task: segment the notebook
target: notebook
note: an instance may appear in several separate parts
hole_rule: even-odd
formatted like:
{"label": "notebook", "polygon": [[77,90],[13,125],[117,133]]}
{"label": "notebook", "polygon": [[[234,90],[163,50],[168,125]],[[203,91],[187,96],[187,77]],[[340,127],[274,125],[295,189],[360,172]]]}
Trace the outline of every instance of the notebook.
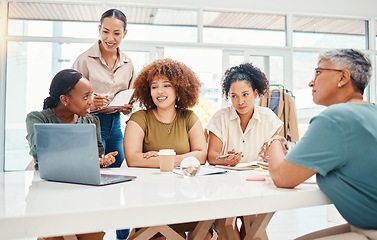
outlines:
{"label": "notebook", "polygon": [[97,110],[92,110],[91,113],[107,113],[116,111],[118,108],[119,107],[123,106],[126,104],[130,104],[134,96],[134,89],[127,89],[129,90],[124,90],[117,93],[108,105],[102,108],[96,109]]}
{"label": "notebook", "polygon": [[36,141],[36,146],[40,176],[44,180],[101,186],[115,183],[129,181],[137,177],[132,176],[105,174],[100,174],[100,170],[96,132],[96,128],[94,124],[35,124],[34,129]]}

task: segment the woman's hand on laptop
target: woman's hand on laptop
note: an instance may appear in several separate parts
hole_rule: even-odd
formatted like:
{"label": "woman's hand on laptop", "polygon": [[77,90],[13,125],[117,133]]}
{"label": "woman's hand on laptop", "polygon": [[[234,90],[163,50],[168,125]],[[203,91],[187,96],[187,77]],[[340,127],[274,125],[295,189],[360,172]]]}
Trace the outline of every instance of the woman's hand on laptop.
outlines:
{"label": "woman's hand on laptop", "polygon": [[113,163],[114,163],[116,159],[115,160],[115,156],[119,153],[116,151],[112,152],[111,152],[105,155],[101,155],[103,156],[100,158],[99,157],[99,162],[101,167],[107,167]]}

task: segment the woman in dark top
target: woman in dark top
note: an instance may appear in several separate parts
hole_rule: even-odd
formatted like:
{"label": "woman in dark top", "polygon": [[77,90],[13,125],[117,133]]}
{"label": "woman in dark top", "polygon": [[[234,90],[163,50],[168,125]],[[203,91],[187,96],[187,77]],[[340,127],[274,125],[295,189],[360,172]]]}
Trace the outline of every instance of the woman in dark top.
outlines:
{"label": "woman in dark top", "polygon": [[[33,127],[35,123],[51,123],[84,124],[96,124],[97,139],[99,155],[99,164],[106,167],[113,163],[118,152],[113,152],[103,155],[104,149],[101,140],[99,121],[98,117],[89,114],[92,101],[92,87],[89,81],[83,77],[79,72],[71,69],[66,69],[57,73],[53,79],[50,86],[50,96],[44,100],[43,110],[29,113],[26,119],[27,133],[26,139],[27,138],[30,148],[30,155],[33,155],[36,170],[38,170],[38,162],[36,152],[35,140]],[[77,237],[81,240],[101,240],[105,234],[103,231],[94,233],[78,234]],[[65,239],[61,236],[56,237],[46,238],[44,240],[50,240]]]}
{"label": "woman in dark top", "polygon": [[107,166],[113,163],[117,154],[117,152],[110,153],[105,156],[103,155],[104,149],[101,141],[101,137],[98,117],[90,114],[90,106],[92,103],[92,87],[89,81],[83,77],[79,72],[69,69],[65,69],[56,74],[51,83],[49,93],[51,95],[44,100],[43,110],[29,113],[26,119],[27,135],[26,137],[28,141],[30,149],[30,155],[32,155],[34,159],[34,166],[37,171],[38,169],[38,162],[36,152],[35,140],[33,127],[35,123],[63,123],[74,124],[78,123],[83,124],[95,124],[97,132],[97,139],[99,154],[99,164],[102,166]]}

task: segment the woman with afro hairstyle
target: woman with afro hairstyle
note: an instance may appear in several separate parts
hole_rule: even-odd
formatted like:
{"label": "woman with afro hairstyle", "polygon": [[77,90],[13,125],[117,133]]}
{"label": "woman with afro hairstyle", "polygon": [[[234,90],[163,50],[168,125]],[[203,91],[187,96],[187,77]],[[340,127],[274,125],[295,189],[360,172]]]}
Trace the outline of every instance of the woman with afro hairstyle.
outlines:
{"label": "woman with afro hairstyle", "polygon": [[205,137],[202,126],[196,114],[187,109],[197,104],[201,85],[198,78],[194,72],[183,63],[170,59],[160,59],[155,61],[143,68],[143,69],[135,80],[134,87],[135,91],[134,93],[136,100],[140,101],[140,105],[147,109],[135,112],[130,118],[127,124],[124,135],[124,148],[127,165],[131,167],[138,167],[159,168],[158,153],[159,149],[174,149],[176,153],[175,166],[179,166],[182,160],[188,156],[193,156],[197,158],[201,164],[205,164],[207,152]]}
{"label": "woman with afro hairstyle", "polygon": [[[215,165],[227,165],[234,166],[240,163],[255,161],[258,159],[258,155],[264,143],[268,141],[271,137],[280,132],[283,124],[280,120],[269,108],[254,106],[255,99],[260,95],[264,94],[269,88],[269,83],[264,73],[258,68],[249,63],[245,63],[238,66],[235,66],[227,70],[222,81],[222,92],[226,99],[231,98],[232,106],[220,110],[214,114],[206,128],[209,132],[208,159],[209,163]],[[218,157],[227,154],[232,154],[227,157],[218,159]]]}

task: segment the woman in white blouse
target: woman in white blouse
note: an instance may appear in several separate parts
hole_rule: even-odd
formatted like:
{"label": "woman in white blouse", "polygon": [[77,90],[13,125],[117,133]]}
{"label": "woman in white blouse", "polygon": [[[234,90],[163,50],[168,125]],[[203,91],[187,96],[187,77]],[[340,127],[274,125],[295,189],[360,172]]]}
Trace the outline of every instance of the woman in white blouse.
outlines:
{"label": "woman in white blouse", "polygon": [[[260,95],[264,94],[269,88],[269,82],[263,72],[258,68],[249,63],[245,63],[238,66],[232,67],[225,72],[222,84],[222,91],[226,99],[231,98],[232,106],[221,109],[215,113],[206,128],[209,132],[208,159],[209,163],[215,165],[227,165],[234,166],[240,163],[256,161],[263,145],[266,142],[273,136],[279,133],[282,127],[283,123],[269,108],[254,106],[255,99]],[[217,157],[228,154],[230,156],[219,158]]]}

